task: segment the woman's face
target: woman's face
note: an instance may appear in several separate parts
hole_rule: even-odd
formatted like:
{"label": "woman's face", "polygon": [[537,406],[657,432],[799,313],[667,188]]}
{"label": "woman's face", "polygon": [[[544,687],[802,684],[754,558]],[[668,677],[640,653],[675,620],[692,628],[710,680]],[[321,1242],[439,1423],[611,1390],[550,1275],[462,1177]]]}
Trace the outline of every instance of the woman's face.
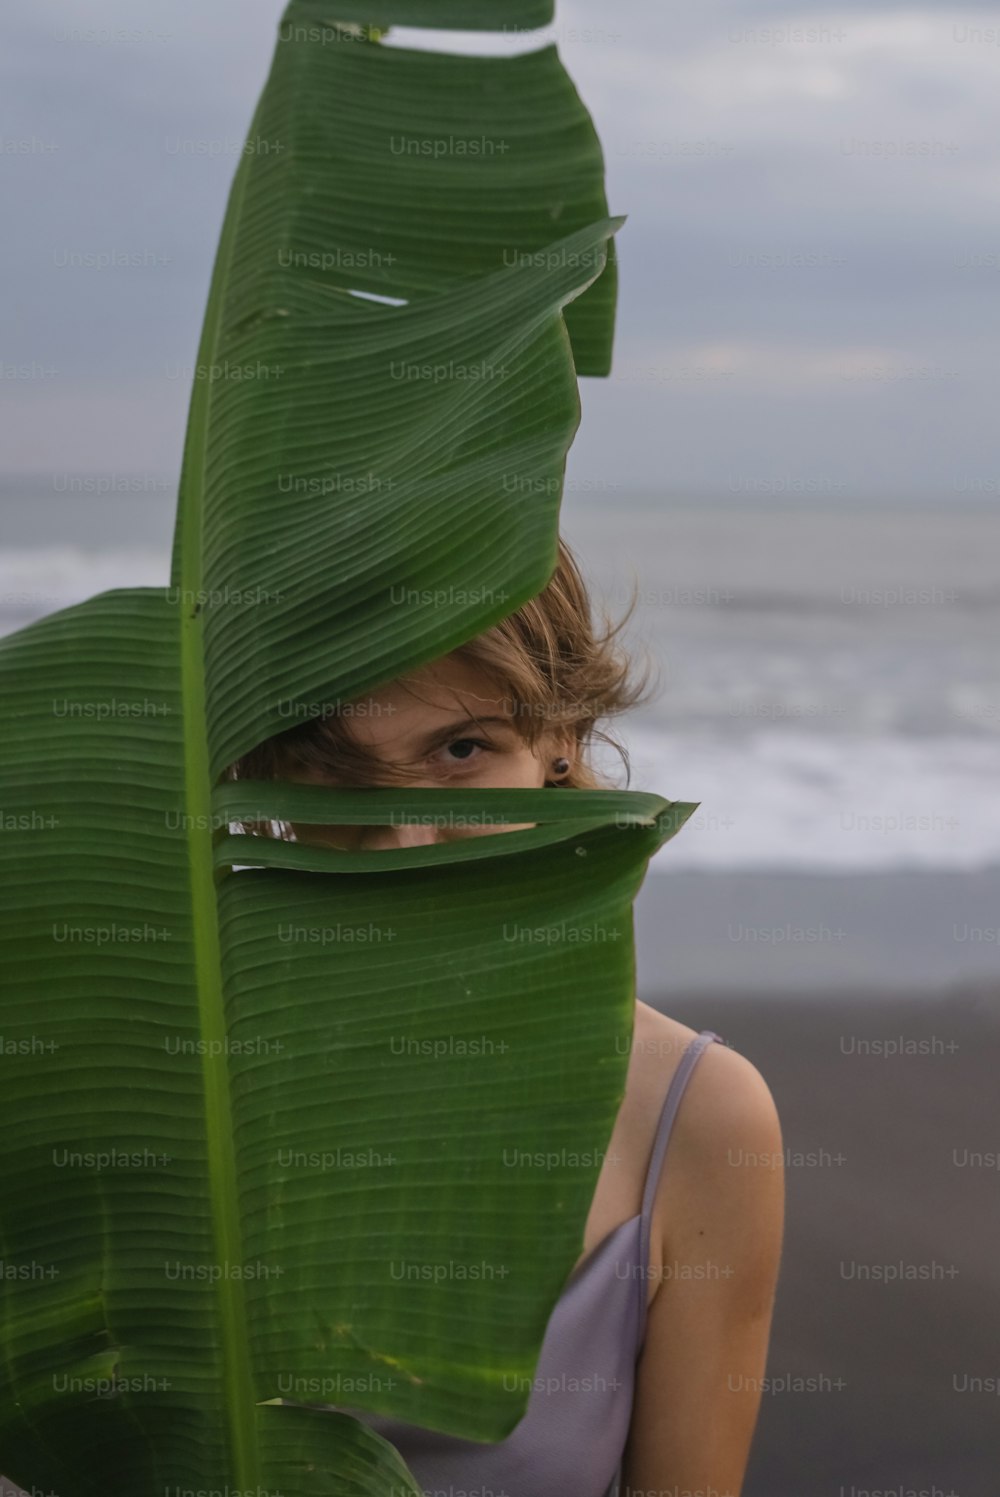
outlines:
{"label": "woman's face", "polygon": [[[481,669],[450,655],[351,703],[345,722],[352,736],[381,761],[406,760],[415,777],[407,781],[393,781],[389,775],[377,783],[412,788],[542,788],[547,778],[554,778],[552,760],[562,754],[573,764],[574,735],[547,732],[531,748],[516,730],[509,703],[497,695],[497,687]],[[483,825],[416,825],[322,826],[293,823],[297,842],[357,851],[407,847],[529,827],[534,823]],[[346,777],[302,772],[287,778],[337,788],[351,788]]]}

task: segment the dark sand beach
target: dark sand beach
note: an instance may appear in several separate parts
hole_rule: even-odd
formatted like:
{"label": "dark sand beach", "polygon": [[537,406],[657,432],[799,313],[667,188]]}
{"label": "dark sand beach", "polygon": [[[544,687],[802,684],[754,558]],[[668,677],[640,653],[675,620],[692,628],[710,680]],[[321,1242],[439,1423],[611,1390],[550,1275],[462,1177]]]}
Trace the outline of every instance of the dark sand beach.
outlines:
{"label": "dark sand beach", "polygon": [[638,996],[695,1029],[712,1028],[757,1065],[771,1088],[781,1117],[786,1155],[786,1233],[767,1379],[743,1497],[996,1497],[1000,1492],[1000,933],[1000,869],[975,872],[928,870],[852,873],[683,872],[647,877],[635,905]]}
{"label": "dark sand beach", "polygon": [[743,1497],[998,1497],[1000,1479],[1000,985],[968,983],[937,994],[810,992],[802,998],[674,995],[657,1006],[694,1028],[713,1028],[760,1069],[772,1090],[783,1124],[787,1192],[786,1236],[765,1390]]}

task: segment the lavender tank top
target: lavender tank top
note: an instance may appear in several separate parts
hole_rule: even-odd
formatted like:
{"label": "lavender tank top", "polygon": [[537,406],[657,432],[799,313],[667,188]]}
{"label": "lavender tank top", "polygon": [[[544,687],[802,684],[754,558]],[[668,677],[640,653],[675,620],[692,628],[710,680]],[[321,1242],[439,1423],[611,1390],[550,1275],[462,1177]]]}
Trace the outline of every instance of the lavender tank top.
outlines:
{"label": "lavender tank top", "polygon": [[474,1442],[341,1405],[334,1406],[354,1415],[396,1446],[427,1494],[475,1491],[478,1497],[551,1497],[572,1492],[573,1497],[616,1497],[632,1410],[636,1364],[645,1334],[651,1213],[671,1129],[685,1086],[699,1057],[711,1042],[726,1043],[715,1031],[703,1030],[688,1043],[669,1085],[656,1130],[644,1187],[641,1213],[615,1227],[573,1271],[549,1319],[524,1416],[503,1442]]}

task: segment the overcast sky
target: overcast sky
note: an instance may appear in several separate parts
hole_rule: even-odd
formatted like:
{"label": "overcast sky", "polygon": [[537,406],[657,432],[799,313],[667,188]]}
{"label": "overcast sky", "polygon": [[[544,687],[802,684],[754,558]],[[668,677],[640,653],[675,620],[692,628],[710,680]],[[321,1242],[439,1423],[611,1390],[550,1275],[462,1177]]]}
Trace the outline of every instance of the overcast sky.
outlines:
{"label": "overcast sky", "polygon": [[[615,369],[610,381],[583,381],[583,423],[570,459],[570,477],[665,493],[719,498],[796,486],[824,498],[997,498],[1000,475],[996,438],[1000,255],[1000,14],[995,7],[862,3],[825,8],[726,0],[702,6],[562,0],[554,29],[507,40],[506,51],[555,40],[605,143],[611,211],[629,214],[620,236],[621,290]],[[3,474],[130,473],[177,479],[190,383],[168,372],[193,362],[229,179],[271,56],[282,0],[176,0],[159,8],[112,0],[7,0],[2,19],[3,270],[8,332],[0,349],[5,424]],[[111,271],[61,265],[67,251],[143,254],[153,263]],[[396,41],[455,50],[496,50],[497,39],[400,31]],[[163,141],[179,135],[232,142],[217,158],[169,155]]]}

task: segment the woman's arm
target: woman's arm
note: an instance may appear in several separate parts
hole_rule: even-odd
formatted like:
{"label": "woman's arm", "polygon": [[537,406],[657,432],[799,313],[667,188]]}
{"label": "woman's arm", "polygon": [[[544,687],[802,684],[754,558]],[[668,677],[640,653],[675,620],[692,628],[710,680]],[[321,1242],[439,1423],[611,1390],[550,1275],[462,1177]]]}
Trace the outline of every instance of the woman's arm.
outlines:
{"label": "woman's arm", "polygon": [[704,1489],[739,1497],[759,1408],[781,1252],[784,1212],[783,1143],[775,1105],[763,1077],[745,1057],[725,1046],[712,1043],[698,1061],[679,1108],[659,1184],[655,1218],[662,1220],[662,1271],[648,1317],[644,1349],[637,1368],[633,1415],[624,1459],[622,1495]]}

